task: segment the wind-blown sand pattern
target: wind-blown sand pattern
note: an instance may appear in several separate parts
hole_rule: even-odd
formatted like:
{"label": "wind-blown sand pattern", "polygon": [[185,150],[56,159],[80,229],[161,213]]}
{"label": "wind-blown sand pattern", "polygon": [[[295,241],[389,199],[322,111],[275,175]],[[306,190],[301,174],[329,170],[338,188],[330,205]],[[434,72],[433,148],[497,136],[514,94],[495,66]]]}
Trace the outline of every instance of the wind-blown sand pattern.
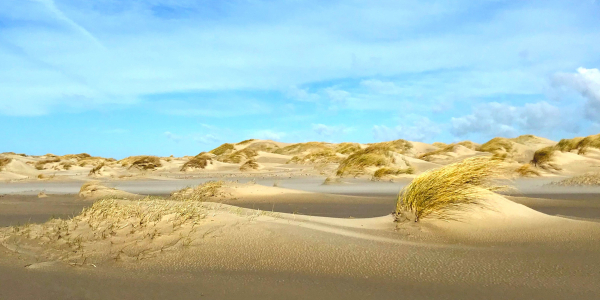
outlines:
{"label": "wind-blown sand pattern", "polygon": [[[323,299],[566,299],[596,299],[599,293],[600,229],[600,191],[591,184],[584,190],[570,185],[591,183],[600,161],[591,142],[585,145],[586,152],[562,151],[557,143],[529,135],[511,139],[498,139],[479,145],[468,142],[432,145],[400,140],[369,145],[317,143],[286,144],[263,140],[249,140],[186,157],[134,156],[119,161],[87,155],[55,156],[31,156],[8,153],[0,154],[2,189],[11,191],[0,198],[0,269],[0,299],[80,298],[103,299],[175,298],[252,299],[306,298]],[[428,178],[435,178],[428,200],[437,201],[460,190],[465,199],[445,206],[426,205],[436,211],[410,218],[413,205],[395,203],[402,187],[424,186]],[[496,186],[506,184],[500,177],[514,178],[516,187],[498,195]],[[535,159],[536,151],[552,146],[551,160]],[[47,192],[62,185],[62,194]],[[462,179],[448,183],[461,173]]]}

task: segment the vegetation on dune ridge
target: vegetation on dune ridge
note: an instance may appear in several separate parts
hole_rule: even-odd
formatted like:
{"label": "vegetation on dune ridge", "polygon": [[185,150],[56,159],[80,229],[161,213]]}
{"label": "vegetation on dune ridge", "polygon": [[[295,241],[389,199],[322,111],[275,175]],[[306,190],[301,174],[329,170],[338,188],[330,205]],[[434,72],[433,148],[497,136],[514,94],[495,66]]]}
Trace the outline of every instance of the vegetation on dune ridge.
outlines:
{"label": "vegetation on dune ridge", "polygon": [[555,146],[550,146],[539,149],[535,152],[533,158],[530,163],[535,166],[538,167],[544,167],[550,164],[551,161],[555,151],[557,150]]}
{"label": "vegetation on dune ridge", "polygon": [[578,150],[578,154],[585,154],[589,148],[596,148],[600,149],[600,134],[595,135],[591,135],[586,137],[577,137],[570,139],[562,139],[555,145],[555,149],[564,152],[570,152],[574,150]]}
{"label": "vegetation on dune ridge", "polygon": [[555,182],[551,182],[550,185],[569,186],[600,186],[600,173],[586,173],[588,174],[583,174],[559,181]]}
{"label": "vegetation on dune ridge", "polygon": [[180,171],[186,171],[190,169],[203,169],[210,163],[208,162],[212,160],[212,156],[208,153],[206,152],[202,152],[188,160],[181,168]]}
{"label": "vegetation on dune ridge", "polygon": [[379,169],[374,173],[373,178],[379,179],[380,178],[391,175],[410,174],[414,174],[414,168],[410,167],[404,169],[394,168],[389,168],[385,167]]}
{"label": "vegetation on dune ridge", "polygon": [[378,146],[387,147],[392,151],[404,154],[408,151],[413,148],[413,146],[410,142],[403,139],[400,139],[396,140],[371,144],[368,146]]}
{"label": "vegetation on dune ridge", "polygon": [[477,146],[476,144],[470,141],[464,141],[460,142],[446,145],[436,150],[431,151],[420,155],[418,158],[423,160],[428,161],[432,160],[432,156],[439,155],[441,155],[454,151],[458,145],[463,146],[472,150],[476,150]]}
{"label": "vegetation on dune ridge", "polygon": [[211,198],[218,197],[224,197],[229,195],[221,190],[224,187],[225,183],[224,181],[209,181],[195,187],[187,187],[172,193],[171,192],[170,198],[171,200],[184,201],[206,201]]}
{"label": "vegetation on dune ridge", "polygon": [[46,164],[58,162],[62,161],[57,157],[52,157],[54,158],[46,159],[42,160],[35,163],[34,167],[38,170],[42,170],[44,169]]}
{"label": "vegetation on dune ridge", "polygon": [[248,140],[244,140],[236,144],[239,145],[243,145],[249,143],[253,141],[255,141],[255,139],[246,139]]}
{"label": "vegetation on dune ridge", "polygon": [[530,134],[525,134],[527,135],[522,135],[515,138],[509,139],[512,141],[522,144],[527,144],[535,141],[539,141],[542,140],[538,137]]}
{"label": "vegetation on dune ridge", "polygon": [[286,146],[282,148],[276,149],[273,153],[279,154],[290,155],[295,155],[303,153],[309,151],[318,151],[331,148],[331,145],[323,142],[307,142],[305,143],[298,143]]}
{"label": "vegetation on dune ridge", "polygon": [[522,165],[514,171],[518,174],[523,177],[532,177],[541,176],[541,173],[534,168],[533,167],[530,163],[528,163]]}
{"label": "vegetation on dune ridge", "polygon": [[273,153],[279,149],[281,148],[276,144],[272,142],[268,141],[264,141],[262,142],[257,142],[253,143],[246,147],[246,149],[257,151],[260,151]]}
{"label": "vegetation on dune ridge", "polygon": [[257,151],[251,150],[253,149],[244,148],[244,149],[236,151],[232,153],[218,157],[217,156],[217,160],[222,162],[229,163],[240,163],[244,160],[252,159],[258,155]]}
{"label": "vegetation on dune ridge", "polygon": [[342,161],[339,166],[336,174],[339,176],[343,176],[347,174],[356,175],[362,174],[365,172],[365,168],[374,166],[379,167],[390,165],[393,157],[391,153],[393,149],[392,145],[385,143],[378,143],[356,152],[352,154]]}
{"label": "vegetation on dune ridge", "polygon": [[287,162],[290,163],[301,164],[312,163],[324,163],[322,164],[331,163],[337,163],[341,162],[344,158],[337,155],[335,151],[331,149],[323,149],[315,152],[311,152],[303,156],[295,156]]}
{"label": "vegetation on dune ridge", "polygon": [[92,168],[88,174],[88,176],[97,175],[98,175],[101,170],[105,165],[105,163],[103,162],[101,162],[93,168]]}
{"label": "vegetation on dune ridge", "polygon": [[395,214],[396,221],[412,220],[416,222],[427,217],[433,217],[446,220],[455,219],[455,213],[464,210],[473,205],[485,205],[485,197],[503,188],[492,183],[491,179],[503,175],[505,171],[501,167],[501,161],[497,159],[492,159],[485,157],[467,158],[461,162],[445,166],[439,169],[431,170],[419,175],[398,194]]}
{"label": "vegetation on dune ridge", "polygon": [[252,159],[250,159],[240,166],[240,171],[246,171],[255,170],[259,168],[259,164],[254,160]]}
{"label": "vegetation on dune ridge", "polygon": [[510,152],[512,150],[513,146],[512,142],[509,139],[500,137],[496,137],[476,148],[477,151],[493,153],[500,151]]}
{"label": "vegetation on dune ridge", "polygon": [[353,153],[362,149],[358,143],[339,143],[341,144],[337,144],[335,148],[335,152],[343,154],[349,154]]}
{"label": "vegetation on dune ridge", "polygon": [[229,143],[225,143],[210,151],[209,152],[214,154],[218,156],[222,155],[229,151],[233,151],[235,148],[236,147],[232,144]]}
{"label": "vegetation on dune ridge", "polygon": [[432,143],[432,147],[433,146],[440,148],[446,147],[448,144],[441,142],[436,142]]}
{"label": "vegetation on dune ridge", "polygon": [[10,158],[4,157],[0,157],[0,171],[2,171],[6,165],[7,165],[13,160]]}
{"label": "vegetation on dune ridge", "polygon": [[162,167],[162,163],[160,162],[160,158],[153,156],[132,156],[123,159],[119,161],[123,167],[129,167],[129,169],[135,167],[144,170],[152,170],[157,168]]}

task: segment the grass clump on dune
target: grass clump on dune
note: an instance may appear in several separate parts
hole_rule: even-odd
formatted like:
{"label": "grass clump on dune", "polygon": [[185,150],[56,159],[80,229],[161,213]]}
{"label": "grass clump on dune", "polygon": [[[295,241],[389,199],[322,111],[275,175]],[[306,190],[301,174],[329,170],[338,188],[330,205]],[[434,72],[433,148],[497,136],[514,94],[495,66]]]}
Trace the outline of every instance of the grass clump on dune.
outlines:
{"label": "grass clump on dune", "polygon": [[454,212],[464,210],[473,205],[483,205],[486,197],[491,193],[504,188],[492,183],[490,179],[504,174],[500,167],[502,161],[483,157],[468,158],[461,162],[445,166],[439,169],[427,171],[417,177],[399,193],[394,214],[397,221],[412,220],[416,222],[427,217],[433,217],[446,220],[454,219]]}
{"label": "grass clump on dune", "polygon": [[244,148],[244,149],[236,151],[230,154],[219,157],[216,159],[222,162],[229,163],[236,163],[236,164],[241,162],[244,160],[252,159],[258,155],[257,151],[251,150],[253,149]]}
{"label": "grass clump on dune", "polygon": [[46,164],[58,162],[60,162],[60,158],[56,157],[53,157],[53,158],[42,160],[35,163],[34,167],[38,170],[42,170],[44,169]]}
{"label": "grass clump on dune", "polygon": [[11,158],[1,157],[0,158],[0,171],[2,171],[5,166],[9,164],[12,160]]}
{"label": "grass clump on dune", "polygon": [[152,170],[157,168],[162,167],[162,163],[160,162],[160,158],[153,156],[133,156],[122,159],[118,162],[124,167],[129,167],[129,169],[135,167],[144,170]]}
{"label": "grass clump on dune", "polygon": [[341,162],[344,158],[336,155],[336,152],[330,149],[321,150],[309,153],[303,156],[295,156],[287,163],[303,164],[310,163],[337,163]]}
{"label": "grass clump on dune", "polygon": [[524,164],[515,170],[516,173],[523,177],[532,177],[541,176],[540,172],[533,168],[533,166],[529,163],[525,164]]}
{"label": "grass clump on dune", "polygon": [[512,142],[508,139],[506,138],[496,137],[478,147],[476,150],[478,151],[494,153],[494,152],[501,151],[509,152],[511,151],[513,147]]}
{"label": "grass clump on dune", "polygon": [[205,152],[201,152],[201,153],[188,160],[181,168],[180,171],[185,171],[189,169],[204,169],[212,159],[211,155]]}
{"label": "grass clump on dune", "polygon": [[385,166],[390,164],[392,160],[392,145],[385,143],[378,143],[356,152],[352,154],[340,163],[336,174],[339,176],[343,176],[348,174],[355,175],[363,174],[365,172],[365,168],[374,166],[377,167]]}
{"label": "grass clump on dune", "polygon": [[476,149],[477,145],[474,143],[470,141],[465,141],[456,143],[448,144],[443,144],[446,145],[436,150],[431,151],[423,154],[418,157],[418,158],[423,160],[428,161],[432,160],[434,155],[442,155],[451,152],[455,150],[458,145],[463,146],[472,150]]}
{"label": "grass clump on dune", "polygon": [[100,163],[90,170],[88,176],[97,175],[98,175],[101,170],[105,165],[104,162],[102,162]]}
{"label": "grass clump on dune", "polygon": [[276,150],[272,153],[280,154],[289,155],[295,155],[303,153],[309,151],[317,151],[330,148],[327,143],[319,142],[307,142],[305,143],[300,143],[289,145]]}
{"label": "grass clump on dune", "polygon": [[224,197],[229,195],[221,190],[226,183],[222,181],[209,181],[205,183],[192,188],[193,187],[187,187],[175,192],[171,193],[170,198],[171,200],[186,201],[206,201],[214,197]]}
{"label": "grass clump on dune", "polygon": [[255,140],[256,139],[246,139],[248,140],[244,140],[236,144],[239,145],[243,145],[251,142]]}
{"label": "grass clump on dune", "polygon": [[336,146],[335,151],[338,153],[345,154],[349,154],[353,153],[362,149],[359,144],[355,143],[341,143],[337,145]]}
{"label": "grass clump on dune", "polygon": [[553,156],[556,149],[554,146],[550,146],[539,149],[535,152],[533,158],[530,163],[535,166],[538,167],[544,167],[550,164],[551,161]]}
{"label": "grass clump on dune", "polygon": [[229,143],[225,143],[210,151],[209,152],[214,154],[217,155],[222,155],[226,153],[235,149],[234,145]]}
{"label": "grass clump on dune", "polygon": [[376,171],[375,172],[373,176],[375,178],[380,178],[391,175],[412,174],[414,174],[414,168],[410,167],[409,167],[405,169],[394,168],[390,168],[384,167],[385,168],[381,168]]}
{"label": "grass clump on dune", "polygon": [[255,160],[251,159],[249,160],[248,160],[243,164],[240,167],[240,171],[246,171],[255,170],[259,168],[259,165]]}

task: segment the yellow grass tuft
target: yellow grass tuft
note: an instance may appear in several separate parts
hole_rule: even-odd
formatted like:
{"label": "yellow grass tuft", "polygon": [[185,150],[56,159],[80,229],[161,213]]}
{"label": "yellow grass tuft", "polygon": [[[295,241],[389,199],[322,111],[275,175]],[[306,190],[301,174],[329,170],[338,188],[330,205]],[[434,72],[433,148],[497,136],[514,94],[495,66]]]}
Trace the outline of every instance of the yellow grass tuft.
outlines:
{"label": "yellow grass tuft", "polygon": [[211,155],[205,152],[202,152],[192,158],[181,167],[180,171],[185,171],[189,169],[204,169],[212,159]]}
{"label": "yellow grass tuft", "polygon": [[320,163],[324,164],[331,163],[337,163],[341,162],[344,158],[336,155],[335,151],[331,149],[325,149],[311,152],[303,156],[295,156],[287,163],[303,164],[312,163]]}
{"label": "yellow grass tuft", "polygon": [[236,144],[239,145],[243,145],[251,142],[255,140],[256,139],[249,139],[242,141]]}
{"label": "yellow grass tuft", "polygon": [[526,163],[528,164],[524,164],[515,170],[516,173],[523,177],[532,177],[541,176],[541,173],[534,168],[530,163]]}
{"label": "yellow grass tuft", "polygon": [[243,164],[240,167],[240,171],[246,171],[255,170],[259,168],[259,165],[255,160],[251,159],[249,160],[248,160]]}
{"label": "yellow grass tuft", "polygon": [[535,152],[533,158],[530,163],[535,166],[538,167],[544,167],[548,165],[551,161],[553,156],[556,149],[554,146],[550,146],[539,149]]}
{"label": "yellow grass tuft", "polygon": [[392,145],[385,143],[376,143],[378,144],[373,144],[366,148],[352,154],[347,158],[341,162],[337,170],[337,176],[343,176],[347,174],[357,175],[365,173],[365,168],[373,166],[379,167],[391,164],[392,156],[391,152],[393,149]]}
{"label": "yellow grass tuft", "polygon": [[0,171],[2,171],[5,166],[9,164],[12,160],[11,158],[4,157],[0,157]]}
{"label": "yellow grass tuft", "polygon": [[511,151],[513,147],[512,142],[508,139],[506,138],[496,137],[478,147],[476,150],[479,151],[493,153],[500,151],[510,152]]}
{"label": "yellow grass tuft", "polygon": [[49,163],[51,163],[60,162],[60,158],[56,157],[53,157],[53,158],[42,160],[35,163],[35,165],[34,165],[37,170],[41,170],[45,169],[45,165]]}
{"label": "yellow grass tuft", "polygon": [[358,143],[341,143],[337,145],[336,146],[335,151],[342,154],[350,154],[358,151],[362,149]]}
{"label": "yellow grass tuft", "polygon": [[106,163],[102,162],[100,163],[90,170],[88,176],[97,175],[105,165],[105,164]]}
{"label": "yellow grass tuft", "polygon": [[458,145],[460,145],[473,150],[477,148],[476,144],[470,141],[462,141],[464,142],[460,142],[446,145],[436,150],[431,151],[423,154],[418,157],[418,158],[426,161],[430,161],[434,158],[431,156],[437,155],[441,155],[454,151]]}
{"label": "yellow grass tuft", "polygon": [[216,155],[222,155],[228,152],[230,152],[234,150],[235,148],[233,144],[228,143],[224,143],[218,147],[208,152],[215,154]]}
{"label": "yellow grass tuft", "polygon": [[272,153],[288,155],[296,155],[301,154],[305,152],[311,151],[318,151],[326,149],[330,149],[330,145],[322,142],[309,142],[305,143],[301,143],[293,144],[276,150]]}
{"label": "yellow grass tuft", "polygon": [[398,194],[395,215],[397,221],[410,220],[418,221],[427,217],[434,217],[447,220],[454,219],[454,212],[463,210],[472,205],[484,205],[484,198],[494,191],[504,188],[491,183],[491,179],[505,173],[500,169],[501,161],[484,157],[467,158],[461,162],[445,166],[439,169],[427,171],[417,177]]}
{"label": "yellow grass tuft", "polygon": [[410,167],[406,168],[407,169],[389,168],[385,167],[379,169],[374,173],[373,177],[378,179],[387,176],[391,175],[410,174],[414,174],[414,168]]}
{"label": "yellow grass tuft", "polygon": [[187,187],[178,191],[171,193],[170,199],[180,201],[206,201],[213,197],[223,197],[227,196],[227,193],[223,192],[222,189],[225,184],[225,181],[209,181],[205,183],[197,186],[193,188]]}
{"label": "yellow grass tuft", "polygon": [[144,170],[152,170],[162,166],[159,158],[155,156],[133,156],[122,159],[118,162],[124,167],[129,166],[130,169],[134,167]]}
{"label": "yellow grass tuft", "polygon": [[251,150],[253,149],[244,148],[244,149],[236,151],[230,154],[219,157],[216,159],[222,162],[229,163],[240,163],[244,160],[252,159],[258,155],[257,151]]}

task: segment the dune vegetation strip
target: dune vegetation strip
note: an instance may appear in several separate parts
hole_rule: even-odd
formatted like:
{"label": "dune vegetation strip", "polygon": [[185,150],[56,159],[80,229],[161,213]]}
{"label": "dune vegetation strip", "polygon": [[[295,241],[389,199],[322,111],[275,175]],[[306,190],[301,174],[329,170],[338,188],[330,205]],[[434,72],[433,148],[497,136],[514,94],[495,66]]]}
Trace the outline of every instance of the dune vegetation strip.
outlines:
{"label": "dune vegetation strip", "polygon": [[179,201],[196,201],[201,202],[210,200],[216,198],[224,198],[231,195],[222,189],[227,184],[231,184],[230,182],[218,181],[209,181],[205,183],[194,187],[187,187],[172,193],[171,194],[169,199]]}
{"label": "dune vegetation strip", "polygon": [[0,170],[1,172],[4,168],[4,167],[8,165],[12,160],[11,158],[4,157],[0,157]]}
{"label": "dune vegetation strip", "polygon": [[207,164],[212,163],[212,155],[208,153],[204,152],[202,152],[190,159],[185,163],[183,165],[180,170],[181,171],[186,171],[192,169],[204,169],[209,165]]}
{"label": "dune vegetation strip", "polygon": [[257,156],[258,156],[258,152],[251,149],[245,148],[244,149],[232,152],[233,153],[227,154],[222,154],[221,156],[217,157],[217,160],[222,162],[229,163],[233,163],[237,164],[242,162],[242,161],[251,159]]}
{"label": "dune vegetation strip", "polygon": [[411,144],[403,140],[398,140],[390,142],[385,142],[373,144],[352,154],[341,162],[337,170],[337,176],[352,175],[357,175],[364,174],[367,167],[380,167],[389,166],[393,161],[393,156],[392,152],[398,152],[403,153],[412,148]]}
{"label": "dune vegetation strip", "polygon": [[504,174],[500,160],[483,157],[468,158],[461,162],[445,166],[439,169],[427,171],[417,177],[398,194],[396,209],[394,214],[397,221],[411,220],[417,222],[423,218],[432,217],[447,220],[455,219],[457,213],[473,205],[485,205],[485,198],[493,192],[505,188],[494,184],[490,180]]}
{"label": "dune vegetation strip", "polygon": [[129,169],[134,168],[134,167],[143,170],[153,170],[157,168],[162,167],[162,163],[161,163],[159,158],[155,156],[150,156],[145,155],[141,156],[133,156],[125,158],[118,162],[124,167],[129,167]]}
{"label": "dune vegetation strip", "polygon": [[421,155],[417,158],[427,161],[431,161],[433,158],[433,156],[439,155],[443,155],[454,151],[458,146],[462,146],[472,150],[474,150],[477,148],[477,144],[474,143],[470,141],[462,141],[464,142],[460,142],[446,145],[440,145],[439,149],[428,152]]}
{"label": "dune vegetation strip", "polygon": [[317,151],[309,153],[305,155],[296,156],[292,157],[288,163],[298,164],[319,163],[325,164],[330,163],[338,163],[345,159],[337,155],[335,151],[331,149],[322,149]]}
{"label": "dune vegetation strip", "polygon": [[550,185],[561,186],[600,186],[600,173],[589,173],[587,174],[583,174],[559,181],[551,182]]}
{"label": "dune vegetation strip", "polygon": [[389,168],[386,167],[378,169],[373,175],[373,178],[377,179],[382,178],[386,176],[393,175],[410,174],[414,174],[414,168],[410,167],[404,169],[396,168]]}
{"label": "dune vegetation strip", "polygon": [[209,152],[216,155],[222,155],[228,152],[234,151],[235,147],[233,144],[227,143],[225,143],[210,151]]}

